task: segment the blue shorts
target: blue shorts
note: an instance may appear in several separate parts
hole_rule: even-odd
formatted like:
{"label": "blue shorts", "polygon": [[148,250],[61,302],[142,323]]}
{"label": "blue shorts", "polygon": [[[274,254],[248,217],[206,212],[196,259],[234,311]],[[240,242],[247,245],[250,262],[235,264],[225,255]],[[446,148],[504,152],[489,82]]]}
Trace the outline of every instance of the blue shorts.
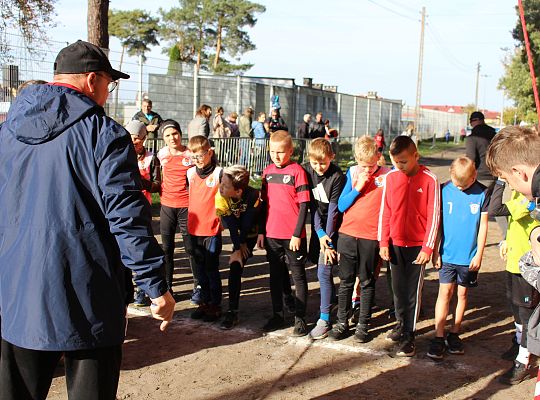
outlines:
{"label": "blue shorts", "polygon": [[466,287],[474,287],[478,286],[477,278],[478,276],[478,271],[470,271],[469,266],[459,265],[448,263],[443,263],[442,267],[439,271],[439,283],[443,284],[447,284],[456,283],[461,286]]}

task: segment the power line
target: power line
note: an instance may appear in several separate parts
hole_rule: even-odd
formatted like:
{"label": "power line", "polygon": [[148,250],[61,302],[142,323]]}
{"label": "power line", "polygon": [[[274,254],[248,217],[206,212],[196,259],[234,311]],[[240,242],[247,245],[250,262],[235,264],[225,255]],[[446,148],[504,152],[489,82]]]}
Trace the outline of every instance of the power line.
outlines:
{"label": "power line", "polygon": [[428,23],[428,31],[434,42],[441,50],[446,59],[459,69],[465,72],[470,72],[473,67],[462,62],[451,52],[449,48],[444,42],[440,36],[432,26]]}
{"label": "power line", "polygon": [[407,15],[401,13],[388,7],[381,4],[377,3],[373,0],[367,0],[373,4],[378,6],[392,13],[407,19],[417,22],[417,18],[414,18]]}

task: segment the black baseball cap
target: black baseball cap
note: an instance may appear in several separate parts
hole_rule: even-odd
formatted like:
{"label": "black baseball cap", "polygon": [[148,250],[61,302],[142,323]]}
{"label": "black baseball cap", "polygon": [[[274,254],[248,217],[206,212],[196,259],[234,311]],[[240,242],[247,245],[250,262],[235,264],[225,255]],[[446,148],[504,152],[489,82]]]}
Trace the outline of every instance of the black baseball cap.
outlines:
{"label": "black baseball cap", "polygon": [[485,118],[484,114],[483,113],[478,111],[475,111],[471,113],[469,121],[475,120],[484,120]]}
{"label": "black baseball cap", "polygon": [[72,74],[102,71],[108,73],[111,77],[114,82],[120,78],[129,79],[129,75],[113,69],[106,54],[97,46],[88,42],[80,40],[62,49],[58,54],[54,63],[54,74]]}

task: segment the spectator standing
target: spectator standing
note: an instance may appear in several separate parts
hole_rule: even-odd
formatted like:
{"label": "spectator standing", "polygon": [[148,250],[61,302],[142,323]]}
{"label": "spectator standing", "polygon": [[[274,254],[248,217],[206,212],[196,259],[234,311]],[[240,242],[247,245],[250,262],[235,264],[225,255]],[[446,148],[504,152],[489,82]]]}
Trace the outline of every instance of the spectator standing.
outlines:
{"label": "spectator standing", "polygon": [[235,111],[229,114],[229,115],[226,119],[226,129],[228,129],[229,133],[228,132],[228,137],[238,137],[240,136],[239,131],[239,127],[237,123],[238,115]]}
{"label": "spectator standing", "polygon": [[157,132],[162,121],[162,117],[157,113],[152,110],[152,101],[149,99],[144,99],[141,106],[141,110],[134,115],[132,120],[136,120],[142,122],[146,127],[147,131],[152,139],[157,138]]}
{"label": "spectator standing", "polygon": [[313,139],[321,137],[324,138],[326,134],[326,127],[323,119],[323,115],[322,112],[317,112],[315,122],[313,122],[310,128],[310,138]]}
{"label": "spectator standing", "polygon": [[2,165],[12,165],[0,177],[1,218],[0,237],[9,238],[0,249],[0,285],[10,290],[0,290],[0,307],[2,314],[2,357],[0,365],[0,384],[3,399],[46,398],[57,363],[64,356],[69,398],[83,399],[93,392],[103,399],[115,399],[119,377],[122,349],[126,327],[127,282],[131,283],[131,268],[136,283],[150,296],[154,305],[151,310],[154,317],[164,321],[160,327],[164,330],[174,313],[174,301],[161,274],[164,255],[152,233],[150,207],[142,193],[135,152],[125,129],[105,115],[103,107],[117,79],[130,77],[112,68],[104,52],[98,47],[82,40],[61,49],[55,60],[53,83],[28,87],[15,100],[0,133],[0,158]]}
{"label": "spectator standing", "polygon": [[310,125],[312,118],[311,114],[308,113],[303,116],[303,121],[298,125],[296,133],[296,137],[299,139],[308,139],[310,134]]}
{"label": "spectator standing", "polygon": [[188,138],[190,139],[195,136],[203,136],[208,137],[210,133],[210,127],[209,120],[212,114],[212,108],[206,104],[202,104],[199,108],[196,113],[195,117],[189,122],[187,130],[188,132]]}
{"label": "spectator standing", "polygon": [[272,133],[279,130],[288,131],[288,128],[283,118],[281,117],[279,109],[272,109],[271,114],[269,118],[265,120],[264,124],[267,132]]}
{"label": "spectator standing", "polygon": [[477,172],[477,180],[489,188],[494,183],[495,177],[490,172],[486,164],[486,153],[490,143],[496,133],[495,129],[485,124],[484,118],[484,114],[478,111],[474,111],[470,117],[470,123],[472,127],[472,134],[466,138],[466,153],[467,157],[474,161]]}
{"label": "spectator standing", "polygon": [[228,137],[228,133],[226,129],[225,122],[223,117],[224,113],[224,111],[223,107],[218,107],[215,115],[213,119],[213,137],[216,138],[223,138]]}
{"label": "spectator standing", "polygon": [[382,154],[386,146],[385,138],[384,137],[384,133],[383,129],[378,129],[378,130],[375,135],[374,139],[377,146],[377,149],[380,154]]}

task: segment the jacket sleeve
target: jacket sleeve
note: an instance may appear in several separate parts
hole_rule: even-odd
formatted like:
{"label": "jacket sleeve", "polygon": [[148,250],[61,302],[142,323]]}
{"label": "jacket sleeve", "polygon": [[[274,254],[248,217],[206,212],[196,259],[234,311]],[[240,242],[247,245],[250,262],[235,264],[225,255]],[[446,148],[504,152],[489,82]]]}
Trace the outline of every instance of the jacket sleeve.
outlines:
{"label": "jacket sleeve", "polygon": [[465,139],[466,150],[466,156],[474,162],[476,170],[477,169],[478,169],[480,163],[479,162],[477,155],[475,137],[474,136],[470,136]]}
{"label": "jacket sleeve", "polygon": [[381,204],[379,216],[378,237],[379,242],[381,247],[389,247],[390,223],[390,219],[392,211],[390,206],[389,197],[390,199],[389,192],[388,174],[384,179],[384,183],[383,192],[381,200]]}
{"label": "jacket sleeve", "polygon": [[510,212],[508,208],[502,201],[505,185],[503,184],[496,183],[491,194],[489,202],[489,207],[488,212],[490,216],[509,216]]}
{"label": "jacket sleeve", "polygon": [[351,174],[349,169],[346,175],[346,181],[338,201],[338,207],[339,211],[343,213],[349,209],[354,203],[361,193],[352,187],[352,179]]}
{"label": "jacket sleeve", "polygon": [[529,202],[524,196],[517,196],[519,197],[513,198],[505,203],[505,207],[507,208],[509,215],[511,215],[513,220],[518,221],[526,217],[530,217],[530,212],[527,207]]}
{"label": "jacket sleeve", "polygon": [[426,216],[427,214],[426,231],[422,247],[422,251],[430,255],[432,254],[436,240],[440,222],[440,186],[435,176],[430,184],[427,195]]}
{"label": "jacket sleeve", "polygon": [[119,248],[122,263],[134,272],[135,283],[139,286],[152,298],[159,297],[167,291],[167,285],[161,273],[163,262],[163,252],[153,234],[151,226],[151,208],[141,191],[142,187],[135,152],[130,143],[130,137],[121,126],[108,122],[98,135],[98,142],[96,146],[95,155],[98,168],[98,183],[103,203],[105,217],[108,222],[110,231],[114,236]]}

